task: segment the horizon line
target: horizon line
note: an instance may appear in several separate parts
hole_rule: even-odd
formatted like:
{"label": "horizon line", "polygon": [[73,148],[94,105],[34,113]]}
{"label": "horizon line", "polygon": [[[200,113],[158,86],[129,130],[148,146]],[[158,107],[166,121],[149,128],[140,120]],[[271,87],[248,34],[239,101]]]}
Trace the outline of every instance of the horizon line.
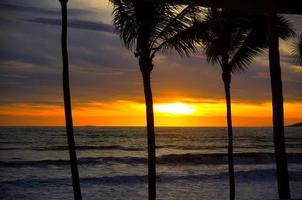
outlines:
{"label": "horizon line", "polygon": [[[146,128],[146,126],[142,126],[138,125],[136,126],[132,125],[124,126],[126,125],[120,126],[115,126],[97,125],[75,125],[72,127],[98,127],[103,128],[101,127],[108,128],[132,128],[130,127],[137,128]],[[157,128],[227,128],[227,126],[171,126],[162,125],[158,126],[154,126]],[[0,128],[5,127],[65,127],[65,125],[0,125]],[[269,126],[266,125],[262,126],[233,126],[233,128],[271,128],[274,126]],[[287,125],[284,127],[288,127],[291,125]]]}

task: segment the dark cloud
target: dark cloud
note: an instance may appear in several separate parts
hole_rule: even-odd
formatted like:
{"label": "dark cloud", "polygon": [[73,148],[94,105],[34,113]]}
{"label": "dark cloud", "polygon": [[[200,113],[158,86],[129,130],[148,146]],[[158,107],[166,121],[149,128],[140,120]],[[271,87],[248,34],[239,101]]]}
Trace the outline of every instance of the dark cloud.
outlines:
{"label": "dark cloud", "polygon": [[[42,103],[61,102],[62,98],[60,32],[60,11],[58,1],[41,0],[7,0],[5,4],[0,2],[0,92],[1,96],[0,103]],[[85,102],[124,99],[132,100],[139,98],[143,99],[143,87],[137,59],[125,48],[117,35],[113,33],[114,28],[109,23],[111,10],[91,9],[91,5],[84,1],[76,0],[70,1],[68,46],[70,59],[70,77],[73,102],[81,101]],[[154,61],[155,66],[152,76],[152,83],[155,98],[164,98],[173,94],[194,98],[224,99],[223,85],[221,79],[221,70],[219,66],[210,66],[203,55],[189,58],[181,58],[172,53],[166,56],[157,55]],[[269,101],[271,98],[269,72],[267,64],[267,54],[255,60],[246,72],[234,75],[232,83],[232,93],[234,101]],[[285,66],[282,68],[285,98],[290,101],[294,100],[301,101],[301,73],[294,72],[291,64],[292,56],[287,54],[280,57]],[[293,21],[297,24],[299,18],[294,16]]]}
{"label": "dark cloud", "polygon": [[[72,19],[68,21],[68,24],[69,28],[74,28],[88,30],[99,31],[104,32],[113,33],[114,29],[114,28],[112,25],[106,24],[102,22],[94,22],[82,20],[74,20]],[[57,19],[47,18],[37,18],[33,19],[27,20],[28,21],[42,24],[58,26],[61,25],[61,20]]]}
{"label": "dark cloud", "polygon": [[[0,9],[3,13],[4,11],[15,12],[20,12],[36,14],[50,15],[54,15],[58,16],[61,14],[59,9],[49,9],[37,7],[27,6],[10,4],[0,3]],[[80,9],[69,9],[68,12],[69,15],[76,15],[91,14],[94,12]]]}

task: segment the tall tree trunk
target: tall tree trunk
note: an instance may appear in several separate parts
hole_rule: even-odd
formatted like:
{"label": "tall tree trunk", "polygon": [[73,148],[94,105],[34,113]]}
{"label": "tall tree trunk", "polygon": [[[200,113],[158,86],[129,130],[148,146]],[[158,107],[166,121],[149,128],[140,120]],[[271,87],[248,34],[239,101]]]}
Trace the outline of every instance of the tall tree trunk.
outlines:
{"label": "tall tree trunk", "polygon": [[223,72],[222,76],[224,84],[225,94],[227,110],[227,115],[228,135],[228,158],[229,178],[229,186],[230,188],[229,195],[230,200],[234,200],[235,198],[235,186],[234,167],[233,148],[233,135],[232,124],[231,105],[230,87],[231,77],[231,73],[229,72]]}
{"label": "tall tree trunk", "polygon": [[286,199],[290,199],[290,192],[288,172],[287,163],[287,157],[285,148],[284,125],[283,100],[282,83],[280,62],[279,47],[279,41],[278,34],[275,28],[277,17],[276,13],[270,13],[269,18],[269,64],[271,80],[272,97],[273,117],[273,126],[274,142],[276,165],[277,170],[278,188],[279,198]]}
{"label": "tall tree trunk", "polygon": [[156,164],[155,143],[155,138],[154,123],[153,102],[150,77],[151,73],[151,69],[146,71],[142,71],[144,89],[146,108],[147,131],[148,155],[148,192],[149,200],[155,200],[156,198]]}
{"label": "tall tree trunk", "polygon": [[69,150],[70,162],[72,178],[74,194],[74,199],[77,200],[82,200],[80,186],[78,169],[77,162],[74,137],[73,128],[72,114],[70,94],[69,79],[69,70],[67,43],[67,1],[69,0],[60,0],[62,11],[62,28],[61,43],[62,47],[63,69],[63,85],[64,101],[65,119],[67,135],[68,145]]}

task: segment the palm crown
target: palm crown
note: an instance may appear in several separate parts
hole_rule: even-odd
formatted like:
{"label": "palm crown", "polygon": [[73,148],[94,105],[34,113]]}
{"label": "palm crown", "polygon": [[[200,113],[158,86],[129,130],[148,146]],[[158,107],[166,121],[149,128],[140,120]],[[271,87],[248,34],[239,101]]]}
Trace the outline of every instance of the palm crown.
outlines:
{"label": "palm crown", "polygon": [[[192,27],[199,30],[200,38],[202,42],[207,58],[210,63],[218,63],[223,67],[223,63],[228,63],[224,67],[228,67],[230,72],[235,72],[239,70],[244,70],[256,55],[260,53],[268,46],[267,33],[268,29],[266,16],[262,14],[248,13],[237,11],[233,11],[217,9],[209,9],[202,21],[196,21]],[[286,19],[281,16],[278,16],[278,22],[276,28],[280,38],[286,39],[294,34],[293,30],[291,28],[291,24]]]}
{"label": "palm crown", "polygon": [[128,0],[111,0],[114,5],[114,9],[113,11],[114,17],[113,21],[115,25],[116,29],[119,33],[121,38],[127,47],[135,52],[136,56],[140,56],[142,52],[147,53],[153,58],[156,52],[163,51],[176,50],[181,55],[188,55],[196,51],[196,47],[194,44],[194,38],[190,37],[186,32],[189,27],[193,24],[194,20],[200,13],[200,8],[192,6],[174,6],[166,4],[161,4],[145,2],[139,2]]}

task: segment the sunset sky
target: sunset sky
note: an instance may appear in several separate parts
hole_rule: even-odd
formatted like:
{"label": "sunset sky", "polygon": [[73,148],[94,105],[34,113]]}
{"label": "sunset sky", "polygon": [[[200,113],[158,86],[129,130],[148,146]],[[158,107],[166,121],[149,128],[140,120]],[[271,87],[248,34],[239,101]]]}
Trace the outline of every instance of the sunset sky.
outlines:
{"label": "sunset sky", "polygon": [[[60,40],[60,6],[57,0],[1,0],[0,9],[0,125],[4,126],[9,125],[64,125]],[[69,0],[69,31],[68,40],[70,60],[70,78],[74,121],[75,125],[126,126],[145,126],[145,112],[142,80],[137,61],[133,54],[124,47],[112,25],[112,8],[106,0]],[[189,58],[181,58],[175,54],[157,56],[154,61],[155,66],[152,75],[152,82],[155,108],[155,125],[160,126],[225,126],[225,104],[223,87],[220,67],[207,64],[204,55],[196,56]],[[234,126],[271,126],[271,97],[267,53],[257,57],[245,73],[234,74],[231,87]],[[285,105],[285,123],[290,124],[302,121],[302,68],[295,64],[295,60],[291,54],[292,41],[281,41],[280,47]],[[297,32],[302,33],[302,16],[293,16],[287,16],[291,20]]]}

